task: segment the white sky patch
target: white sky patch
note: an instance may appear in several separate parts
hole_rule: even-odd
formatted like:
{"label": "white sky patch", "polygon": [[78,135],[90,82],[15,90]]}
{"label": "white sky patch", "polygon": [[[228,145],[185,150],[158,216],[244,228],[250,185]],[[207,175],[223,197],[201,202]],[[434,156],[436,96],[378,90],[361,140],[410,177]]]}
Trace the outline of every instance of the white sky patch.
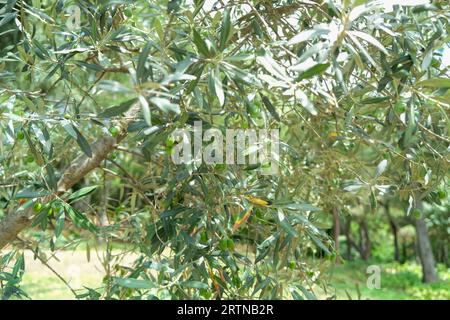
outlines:
{"label": "white sky patch", "polygon": [[450,47],[446,46],[447,47],[444,47],[442,54],[442,60],[441,62],[443,67],[445,68],[449,66],[450,66]]}

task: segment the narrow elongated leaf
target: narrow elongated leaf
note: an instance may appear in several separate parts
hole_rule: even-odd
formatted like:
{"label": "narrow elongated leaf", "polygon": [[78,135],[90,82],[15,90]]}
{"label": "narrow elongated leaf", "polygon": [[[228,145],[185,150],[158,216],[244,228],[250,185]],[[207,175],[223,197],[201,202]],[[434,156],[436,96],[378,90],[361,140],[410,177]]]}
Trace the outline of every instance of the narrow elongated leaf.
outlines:
{"label": "narrow elongated leaf", "polygon": [[326,64],[317,64],[300,74],[299,77],[295,80],[299,81],[321,74],[327,70],[330,64],[328,63],[324,63]]}
{"label": "narrow elongated leaf", "polygon": [[[362,15],[372,10],[378,9],[382,7],[383,5],[382,1],[372,1],[365,4],[354,7],[351,11],[348,16],[349,21],[352,22],[357,19]],[[392,0],[388,1],[392,2]]]}
{"label": "narrow elongated leaf", "polygon": [[16,193],[15,197],[14,197],[15,199],[28,198],[32,199],[46,196],[50,194],[48,191],[36,191],[29,189],[23,189]]}
{"label": "narrow elongated leaf", "polygon": [[124,86],[120,83],[116,81],[110,80],[101,80],[99,84],[99,88],[106,91],[116,93],[129,93],[131,90]]}
{"label": "narrow elongated leaf", "polygon": [[317,111],[314,106],[311,102],[307,96],[302,90],[298,89],[296,89],[295,92],[295,96],[298,101],[301,105],[303,107],[309,112],[313,115],[317,115]]}
{"label": "narrow elongated leaf", "polygon": [[3,14],[3,18],[0,21],[0,28],[2,27],[14,19],[15,19],[16,15],[16,13],[15,12],[11,12],[4,15]]}
{"label": "narrow elongated leaf", "polygon": [[199,289],[208,289],[209,287],[209,285],[205,283],[198,281],[186,281],[180,284],[184,287]]}
{"label": "narrow elongated leaf", "polygon": [[351,31],[351,35],[352,34],[362,39],[371,44],[377,48],[381,51],[386,55],[390,55],[389,54],[385,47],[376,39],[372,36],[366,33],[359,31]]}
{"label": "narrow elongated leaf", "polygon": [[375,193],[373,188],[371,188],[370,191],[370,206],[372,210],[372,211],[376,210],[377,206],[377,202]]}
{"label": "narrow elongated leaf", "polygon": [[302,292],[308,300],[317,300],[316,296],[313,293],[302,286],[301,285],[297,285],[297,286]]}
{"label": "narrow elongated leaf", "polygon": [[99,64],[87,63],[83,61],[75,61],[75,65],[76,64],[84,68],[92,70],[97,72],[101,72],[104,71],[104,68],[100,65]]}
{"label": "narrow elongated leaf", "polygon": [[113,117],[118,116],[128,111],[130,108],[137,100],[138,99],[134,98],[129,100],[128,100],[120,104],[106,109],[100,113],[99,112],[98,117],[103,118],[109,118]]}
{"label": "narrow elongated leaf", "polygon": [[67,203],[63,202],[63,206],[66,211],[66,212],[69,217],[77,227],[96,233],[98,229],[84,214],[80,213]]}
{"label": "narrow elongated leaf", "polygon": [[282,210],[278,209],[278,213],[277,218],[278,216],[278,221],[280,225],[289,235],[293,237],[297,237],[298,235],[297,231],[293,228],[285,216]]}
{"label": "narrow elongated leaf", "polygon": [[322,249],[325,253],[330,254],[332,253],[329,250],[323,243],[320,239],[311,232],[308,230],[307,232],[311,239],[316,245],[318,247]]}
{"label": "narrow elongated leaf", "polygon": [[224,49],[226,44],[229,39],[231,32],[231,27],[230,12],[230,8],[226,8],[223,12],[223,16],[221,29],[220,40],[220,49],[222,50]]}
{"label": "narrow elongated leaf", "polygon": [[313,205],[306,203],[291,202],[282,204],[284,203],[279,204],[275,203],[274,204],[275,207],[279,207],[290,210],[295,211],[321,211],[321,209]]}
{"label": "narrow elongated leaf", "polygon": [[320,28],[316,29],[304,30],[292,38],[288,41],[287,45],[294,45],[314,38],[320,36],[318,35],[328,34],[330,30],[325,29],[321,29]]}
{"label": "narrow elongated leaf", "polygon": [[211,71],[211,75],[214,86],[214,91],[219,102],[220,106],[223,106],[225,101],[225,95],[223,89],[222,82],[220,77],[220,73],[217,67],[216,69],[215,69]]}
{"label": "narrow elongated leaf", "polygon": [[133,289],[151,289],[155,287],[155,285],[151,282],[147,280],[128,278],[123,278],[115,277],[114,279],[114,283],[122,287]]}
{"label": "narrow elongated leaf", "polygon": [[177,114],[181,113],[180,112],[180,109],[178,105],[170,102],[168,99],[156,97],[154,97],[149,100],[161,110],[166,113],[171,112]]}
{"label": "narrow elongated leaf", "polygon": [[385,170],[387,166],[387,160],[383,159],[378,165],[376,169],[374,178],[376,179],[377,178],[382,175]]}
{"label": "narrow elongated leaf", "polygon": [[297,292],[295,290],[291,290],[291,294],[294,300],[304,300],[302,296]]}
{"label": "narrow elongated leaf", "polygon": [[275,108],[268,98],[262,95],[261,94],[262,100],[264,105],[272,116],[279,122],[281,121],[281,120]]}
{"label": "narrow elongated leaf", "polygon": [[147,102],[146,98],[140,95],[139,97],[139,101],[142,107],[142,113],[145,121],[148,126],[152,126],[151,118],[151,114],[148,102]]}
{"label": "narrow elongated leaf", "polygon": [[76,140],[78,144],[84,153],[90,158],[92,157],[92,151],[90,146],[88,142],[84,137],[78,130],[75,126],[72,125],[73,130],[76,132],[77,136]]}
{"label": "narrow elongated leaf", "polygon": [[417,83],[417,86],[422,86],[436,88],[450,88],[450,78],[431,78],[433,79],[429,79],[421,81]]}
{"label": "narrow elongated leaf", "polygon": [[192,15],[193,17],[194,18],[202,8],[206,0],[202,0],[198,1],[195,1],[195,9]]}
{"label": "narrow elongated leaf", "polygon": [[343,190],[349,192],[353,192],[358,190],[367,185],[359,181],[346,181],[343,186]]}
{"label": "narrow elongated leaf", "polygon": [[52,190],[56,191],[57,187],[57,180],[55,174],[54,168],[50,162],[48,162],[45,167],[47,172],[47,179],[46,179],[48,184],[51,188]]}
{"label": "narrow elongated leaf", "polygon": [[365,99],[360,102],[362,104],[375,104],[383,102],[390,100],[390,97],[386,97],[388,96],[384,97],[377,97],[369,98]]}
{"label": "narrow elongated leaf", "polygon": [[206,43],[200,34],[194,29],[193,32],[193,40],[200,54],[204,56],[209,56],[209,50],[206,44]]}
{"label": "narrow elongated leaf", "polygon": [[136,70],[136,77],[139,83],[141,83],[145,82],[146,78],[146,71],[145,64],[151,48],[153,46],[153,42],[149,41],[144,47],[139,55],[138,62]]}
{"label": "narrow elongated leaf", "polygon": [[65,222],[65,215],[64,211],[61,210],[61,211],[58,215],[56,219],[55,228],[55,237],[58,238],[61,234],[63,230]]}
{"label": "narrow elongated leaf", "polygon": [[290,78],[287,75],[285,68],[280,65],[266,52],[265,54],[256,58],[256,61],[267,70],[267,71],[280,80],[285,81]]}
{"label": "narrow elongated leaf", "polygon": [[71,122],[72,121],[67,120],[63,120],[62,123],[62,125],[64,129],[69,135],[71,137],[74,139],[76,139],[78,138],[78,134],[77,133],[74,129],[74,127]]}
{"label": "narrow elongated leaf", "polygon": [[73,202],[82,198],[96,190],[98,186],[88,186],[90,187],[85,187],[73,193],[68,197],[68,201],[69,201]]}

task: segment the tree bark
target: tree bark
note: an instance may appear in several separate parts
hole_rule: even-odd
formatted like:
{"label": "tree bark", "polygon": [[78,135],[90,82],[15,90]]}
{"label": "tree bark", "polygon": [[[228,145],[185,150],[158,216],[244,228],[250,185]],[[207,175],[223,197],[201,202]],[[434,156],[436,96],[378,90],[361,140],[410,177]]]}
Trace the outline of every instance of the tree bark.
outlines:
{"label": "tree bark", "polygon": [[448,249],[448,245],[447,240],[443,245],[443,249],[442,247],[443,253],[443,262],[444,262],[446,267],[448,268],[450,266],[449,261],[448,254],[449,256]]}
{"label": "tree bark", "polygon": [[356,246],[355,245],[351,237],[351,217],[349,216],[346,220],[344,226],[345,224],[344,233],[345,231],[346,241],[346,259],[351,260],[352,258],[352,253],[351,255],[352,247],[352,246]]}
{"label": "tree bark", "polygon": [[[416,230],[417,240],[419,256],[422,267],[423,278],[423,282],[428,283],[438,282],[438,277],[437,272],[435,266],[435,260],[429,239],[428,232],[425,220],[423,217],[415,219],[415,224]],[[422,208],[422,204],[418,202],[417,207]]]}
{"label": "tree bark", "polygon": [[397,225],[394,220],[389,211],[389,206],[388,204],[384,204],[384,209],[388,219],[393,236],[394,242],[393,241],[394,249],[394,260],[399,262],[400,260],[400,254],[398,238],[398,229]]}
{"label": "tree bark", "polygon": [[336,263],[339,264],[340,263],[339,252],[339,244],[340,228],[339,211],[335,206],[333,209],[333,237],[335,245],[335,250],[337,254],[337,256]]}
{"label": "tree bark", "polygon": [[[53,194],[42,198],[41,202],[46,203],[54,198],[63,194],[84,177],[88,173],[100,165],[103,160],[115,149],[117,144],[125,138],[127,134],[127,127],[136,117],[140,110],[140,105],[135,103],[125,114],[124,118],[118,123],[119,133],[115,139],[110,135],[106,135],[98,139],[91,145],[92,153],[92,157],[90,158],[83,154],[74,159],[64,172],[57,184],[57,191]],[[20,232],[31,224],[34,213],[32,206],[8,215],[0,221],[0,249],[12,242]]]}
{"label": "tree bark", "polygon": [[360,234],[360,249],[361,258],[366,261],[370,258],[371,252],[371,244],[368,231],[368,227],[366,222],[364,219],[359,222],[360,230],[359,228]]}

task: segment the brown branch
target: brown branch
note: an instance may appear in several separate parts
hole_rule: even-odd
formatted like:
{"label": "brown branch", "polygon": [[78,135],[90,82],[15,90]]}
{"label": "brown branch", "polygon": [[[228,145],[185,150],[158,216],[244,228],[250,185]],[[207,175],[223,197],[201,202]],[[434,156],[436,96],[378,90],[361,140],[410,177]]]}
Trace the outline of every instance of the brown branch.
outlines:
{"label": "brown branch", "polygon": [[[92,153],[92,157],[90,158],[83,154],[74,159],[64,172],[57,185],[57,193],[44,197],[41,201],[45,203],[66,192],[92,170],[99,166],[104,159],[106,159],[107,155],[115,149],[117,144],[121,142],[127,135],[127,127],[136,117],[140,110],[140,104],[135,104],[125,115],[124,119],[118,123],[119,133],[116,138],[109,135],[105,135],[97,140],[91,145]],[[34,212],[31,206],[26,209],[23,209],[13,214],[8,215],[0,221],[0,249],[12,242],[20,232],[31,224]]]}

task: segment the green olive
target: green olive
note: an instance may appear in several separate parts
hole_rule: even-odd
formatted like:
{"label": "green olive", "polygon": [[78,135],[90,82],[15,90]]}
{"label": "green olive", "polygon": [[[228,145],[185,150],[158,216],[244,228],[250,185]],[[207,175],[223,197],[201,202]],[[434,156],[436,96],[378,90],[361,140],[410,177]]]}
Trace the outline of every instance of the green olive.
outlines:
{"label": "green olive", "polygon": [[289,262],[289,268],[293,270],[294,268],[295,270],[296,265],[296,261],[292,260]]}
{"label": "green olive", "polygon": [[26,158],[26,162],[29,163],[35,162],[34,161],[35,159],[33,155],[28,155]]}
{"label": "green olive", "polygon": [[39,213],[42,209],[42,204],[39,202],[35,202],[37,203],[34,203],[33,207],[33,211],[36,213]]}
{"label": "green olive", "polygon": [[250,114],[253,118],[258,118],[260,114],[260,112],[259,107],[255,104],[252,103],[248,105],[248,110]]}
{"label": "green olive", "polygon": [[219,244],[219,248],[222,250],[224,250],[224,251],[228,249],[228,241],[225,239],[221,239],[223,240],[220,240]]}
{"label": "green olive", "polygon": [[25,136],[23,131],[19,131],[18,133],[17,131],[17,138],[18,140],[22,140],[26,137]]}
{"label": "green olive", "polygon": [[117,136],[119,133],[119,131],[117,127],[113,127],[109,128],[109,130],[110,134],[114,137],[118,137]]}
{"label": "green olive", "polygon": [[234,251],[235,245],[234,241],[232,239],[228,239],[227,242],[227,248],[232,251]]}
{"label": "green olive", "polygon": [[72,116],[70,114],[66,113],[64,114],[64,118],[68,120],[72,118]]}
{"label": "green olive", "polygon": [[221,163],[215,165],[215,169],[219,171],[222,171],[226,169],[226,164],[219,164]]}
{"label": "green olive", "polygon": [[129,18],[132,16],[132,10],[130,8],[126,8],[124,11],[124,15]]}
{"label": "green olive", "polygon": [[166,147],[171,148],[174,146],[174,140],[171,138],[170,138],[166,140]]}
{"label": "green olive", "polygon": [[438,195],[439,199],[443,200],[444,199],[447,197],[447,193],[443,190],[439,190],[438,193]]}
{"label": "green olive", "polygon": [[208,237],[206,232],[202,232],[200,238],[201,242],[206,243],[208,241]]}

